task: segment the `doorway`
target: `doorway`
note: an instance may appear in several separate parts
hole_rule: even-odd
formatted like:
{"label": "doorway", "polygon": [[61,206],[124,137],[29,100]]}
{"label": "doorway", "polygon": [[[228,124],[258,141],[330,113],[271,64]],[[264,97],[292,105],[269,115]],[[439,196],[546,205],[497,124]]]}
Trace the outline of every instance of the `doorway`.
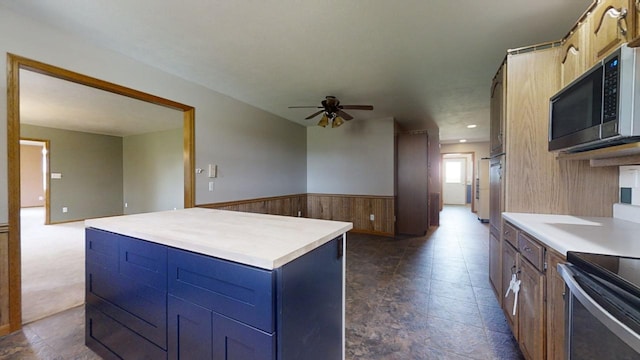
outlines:
{"label": "doorway", "polygon": [[465,206],[471,212],[475,212],[475,198],[474,193],[476,182],[474,177],[475,171],[475,153],[442,153],[441,169],[442,179],[441,183],[442,189],[442,196],[441,201],[443,205]]}
{"label": "doorway", "polygon": [[185,208],[194,207],[194,133],[195,111],[193,107],[94,78],[8,53],[8,97],[7,101],[8,109],[7,127],[8,137],[9,237],[7,258],[2,260],[9,264],[8,268],[9,318],[9,331],[12,332],[20,329],[22,325],[21,270],[21,251],[20,210],[21,206],[20,171],[20,70],[27,70],[119,95],[157,105],[181,111],[183,115],[183,154],[184,191],[183,198]]}

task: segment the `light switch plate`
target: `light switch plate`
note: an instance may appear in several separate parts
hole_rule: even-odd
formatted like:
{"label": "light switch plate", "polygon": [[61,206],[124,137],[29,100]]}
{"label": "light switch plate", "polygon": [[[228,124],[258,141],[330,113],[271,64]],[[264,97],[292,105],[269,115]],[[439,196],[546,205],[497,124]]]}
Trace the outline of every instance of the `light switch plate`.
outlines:
{"label": "light switch plate", "polygon": [[209,164],[208,167],[208,177],[211,178],[216,178],[217,176],[217,165],[211,164]]}

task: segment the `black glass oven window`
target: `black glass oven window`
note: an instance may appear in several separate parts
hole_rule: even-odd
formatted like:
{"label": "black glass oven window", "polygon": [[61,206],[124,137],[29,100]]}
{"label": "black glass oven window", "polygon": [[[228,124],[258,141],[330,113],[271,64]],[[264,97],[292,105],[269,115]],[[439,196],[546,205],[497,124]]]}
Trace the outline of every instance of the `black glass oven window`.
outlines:
{"label": "black glass oven window", "polygon": [[572,333],[570,335],[570,360],[601,360],[605,359],[628,360],[638,360],[640,355],[637,353],[613,333],[587,310],[579,301],[572,297],[573,307],[573,316],[571,320]]}
{"label": "black glass oven window", "polygon": [[599,67],[587,76],[561,94],[552,104],[552,117],[551,138],[556,139],[601,124],[602,100],[602,67]]}

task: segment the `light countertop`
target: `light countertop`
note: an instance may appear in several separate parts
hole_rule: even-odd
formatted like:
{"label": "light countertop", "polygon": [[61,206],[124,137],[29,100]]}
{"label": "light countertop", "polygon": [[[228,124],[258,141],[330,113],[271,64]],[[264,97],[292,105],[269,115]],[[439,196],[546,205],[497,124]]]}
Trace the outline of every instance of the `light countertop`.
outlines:
{"label": "light countertop", "polygon": [[569,251],[593,253],[634,257],[640,257],[640,223],[608,217],[586,217],[566,215],[535,214],[525,213],[507,213],[503,213],[503,218],[551,248],[564,255]]}
{"label": "light countertop", "polygon": [[353,228],[353,223],[259,214],[199,208],[187,209],[85,220],[85,226],[104,230],[177,248],[270,270],[277,268],[305,254]]}

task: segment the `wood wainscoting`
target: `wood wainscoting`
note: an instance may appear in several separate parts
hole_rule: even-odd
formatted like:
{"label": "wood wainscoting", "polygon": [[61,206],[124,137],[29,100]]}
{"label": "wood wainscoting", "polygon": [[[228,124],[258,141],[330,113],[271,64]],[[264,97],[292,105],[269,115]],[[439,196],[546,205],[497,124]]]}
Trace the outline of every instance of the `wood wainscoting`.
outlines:
{"label": "wood wainscoting", "polygon": [[[328,194],[307,194],[307,205],[308,217],[320,219],[353,222],[353,232],[367,233],[386,236],[394,236],[395,232],[395,198],[392,196],[372,196]],[[371,220],[371,215],[373,215],[374,220]]]}
{"label": "wood wainscoting", "polygon": [[235,201],[214,203],[199,205],[196,207],[225,210],[256,213],[276,215],[295,216],[299,216],[306,217],[307,211],[307,194],[296,194],[281,196],[260,198]]}
{"label": "wood wainscoting", "polygon": [[10,289],[9,278],[9,248],[8,240],[9,228],[8,224],[0,224],[0,336],[10,333],[10,310],[9,301],[10,297],[9,294]]}
{"label": "wood wainscoting", "polygon": [[[395,231],[394,222],[395,215],[394,210],[395,200],[394,196],[371,196],[327,194],[296,194],[282,196],[270,197],[197,205],[197,207],[226,210],[290,216],[299,216],[318,219],[352,222],[354,227],[352,231],[387,236],[393,236]],[[374,215],[374,220],[370,220],[370,215]]]}

